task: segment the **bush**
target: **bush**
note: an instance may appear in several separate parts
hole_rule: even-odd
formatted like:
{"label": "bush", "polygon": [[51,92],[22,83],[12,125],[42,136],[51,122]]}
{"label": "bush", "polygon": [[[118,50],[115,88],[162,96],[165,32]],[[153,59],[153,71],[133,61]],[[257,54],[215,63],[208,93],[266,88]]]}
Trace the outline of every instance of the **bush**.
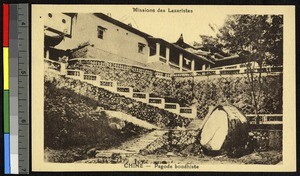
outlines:
{"label": "bush", "polygon": [[[201,77],[195,77],[194,82],[192,77],[176,78],[173,80],[160,78],[146,72],[137,72],[131,68],[113,68],[101,65],[95,65],[88,63],[83,64],[76,62],[69,67],[82,70],[89,74],[94,74],[99,75],[102,79],[116,81],[120,86],[131,87],[136,91],[150,93],[155,96],[166,98],[166,100],[178,103],[182,106],[190,106],[194,98],[197,100],[198,118],[204,118],[208,110],[208,106],[214,106],[218,104],[231,104],[241,109],[244,114],[254,114],[254,109],[252,105],[250,85],[246,75],[237,75],[229,77],[228,76],[220,77],[213,76]],[[259,113],[282,113],[282,75],[268,75],[262,77],[262,87],[261,98],[259,102]],[[255,82],[257,85],[257,76]]]}
{"label": "bush", "polygon": [[65,89],[56,89],[52,83],[45,81],[44,121],[45,139],[45,147],[48,147],[56,149],[63,148],[68,148],[74,146],[84,146],[98,144],[98,147],[105,148],[121,144],[122,141],[139,134],[147,132],[148,131],[131,123],[125,121],[121,127],[123,128],[112,128],[112,121],[108,118],[104,112],[98,115],[93,115],[92,112],[99,106],[99,102],[93,100],[81,95],[77,94],[72,91]]}

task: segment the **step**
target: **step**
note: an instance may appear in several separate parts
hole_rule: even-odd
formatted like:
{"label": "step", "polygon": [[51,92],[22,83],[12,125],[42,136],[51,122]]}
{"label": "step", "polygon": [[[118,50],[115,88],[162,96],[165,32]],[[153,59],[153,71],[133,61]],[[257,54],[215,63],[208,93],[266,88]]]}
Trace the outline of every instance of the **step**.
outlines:
{"label": "step", "polygon": [[135,140],[129,141],[124,143],[120,148],[121,149],[128,151],[130,151],[138,153],[140,150],[145,148],[146,147],[158,138],[164,135],[167,131],[164,131],[156,130],[146,135],[142,136],[137,140]]}
{"label": "step", "polygon": [[[175,113],[174,114],[183,116],[185,116],[179,113],[180,112],[176,113],[178,112],[173,112],[172,110],[156,106],[153,104],[148,102],[143,99],[137,98],[131,97],[133,96],[124,95],[121,93],[117,91],[117,87],[116,85],[115,90],[109,89],[112,87],[106,88],[108,87],[101,87],[94,84],[94,86],[97,86],[98,87],[106,90],[116,94],[121,97],[125,97],[133,99],[136,101],[138,101],[142,103],[146,103],[147,105],[167,111],[171,113]],[[87,83],[92,84],[94,83],[90,82],[90,80],[82,79],[84,80],[78,79],[80,80]],[[140,93],[147,94],[149,100],[149,93],[143,92],[133,92],[136,93]],[[117,85],[117,82],[115,81],[108,80],[104,80],[102,81],[115,82]],[[162,97],[157,97],[163,99],[165,98]],[[75,76],[73,79],[77,79]],[[88,74],[91,75],[93,74]],[[99,75],[94,75],[97,76]],[[132,87],[127,87],[130,88]],[[190,117],[185,117],[188,118]]]}
{"label": "step", "polygon": [[169,131],[167,130],[163,130],[159,129],[161,130],[155,130],[147,134],[143,135],[139,137],[125,142],[119,147],[113,148],[106,150],[101,150],[97,151],[98,156],[105,155],[109,156],[113,153],[128,154],[126,155],[133,154],[138,154],[140,150],[145,148],[150,144],[163,135]]}

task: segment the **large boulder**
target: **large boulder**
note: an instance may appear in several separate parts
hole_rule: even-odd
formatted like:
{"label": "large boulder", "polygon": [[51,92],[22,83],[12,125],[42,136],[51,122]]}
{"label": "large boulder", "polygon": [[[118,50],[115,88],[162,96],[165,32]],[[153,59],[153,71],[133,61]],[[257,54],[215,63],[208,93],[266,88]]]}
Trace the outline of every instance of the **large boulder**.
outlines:
{"label": "large boulder", "polygon": [[210,110],[208,114],[204,120],[201,129],[200,142],[203,147],[207,152],[213,154],[226,153],[230,155],[234,155],[237,156],[242,155],[245,151],[249,137],[248,136],[248,122],[246,118],[236,107],[229,105],[225,106],[219,105]]}

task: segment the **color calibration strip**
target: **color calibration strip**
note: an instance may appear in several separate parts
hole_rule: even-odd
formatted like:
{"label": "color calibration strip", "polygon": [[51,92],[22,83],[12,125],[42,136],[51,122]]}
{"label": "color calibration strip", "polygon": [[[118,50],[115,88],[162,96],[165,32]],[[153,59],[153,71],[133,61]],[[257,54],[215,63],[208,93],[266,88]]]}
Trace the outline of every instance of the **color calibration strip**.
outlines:
{"label": "color calibration strip", "polygon": [[29,96],[29,31],[28,4],[3,4],[3,82],[3,88],[4,128],[4,174],[29,174]]}
{"label": "color calibration strip", "polygon": [[9,69],[10,101],[10,158],[11,174],[17,174],[19,173],[18,164],[18,128],[19,130],[18,123],[18,34],[17,19],[18,5],[16,4],[10,4],[9,7]]}
{"label": "color calibration strip", "polygon": [[29,127],[30,122],[29,115],[29,102],[30,104],[29,95],[29,36],[29,9],[28,4],[18,4],[17,13],[18,45],[18,78],[18,127],[18,166],[20,174],[29,174],[29,159],[30,157],[29,152],[30,148],[29,144],[29,131],[30,125]]}
{"label": "color calibration strip", "polygon": [[10,106],[9,93],[9,5],[7,4],[3,4],[3,87],[3,100],[4,124],[4,173],[7,174],[11,174],[10,157],[10,117],[9,113],[10,111],[9,104]]}

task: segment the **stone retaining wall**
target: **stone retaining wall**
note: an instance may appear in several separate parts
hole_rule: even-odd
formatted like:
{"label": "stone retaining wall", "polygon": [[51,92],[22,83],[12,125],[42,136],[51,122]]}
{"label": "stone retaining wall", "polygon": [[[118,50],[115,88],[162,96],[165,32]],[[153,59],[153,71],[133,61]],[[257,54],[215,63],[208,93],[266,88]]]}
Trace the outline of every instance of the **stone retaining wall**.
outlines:
{"label": "stone retaining wall", "polygon": [[64,89],[68,89],[73,91],[77,93],[92,99],[98,102],[99,106],[100,106],[107,110],[113,110],[122,112],[133,116],[139,119],[144,120],[157,126],[162,127],[174,128],[174,127],[178,126],[180,127],[187,126],[191,120],[187,118],[181,116],[164,110],[159,108],[142,103],[132,99],[106,90],[81,81],[68,78],[61,76],[52,76],[47,73],[45,76],[45,81],[49,81],[57,88]]}
{"label": "stone retaining wall", "polygon": [[[172,130],[167,133],[163,136],[159,138],[149,145],[143,150],[141,150],[141,154],[147,155],[148,154],[172,155],[189,156],[203,156],[203,150],[200,144],[200,130]],[[249,141],[246,153],[253,151],[261,151],[278,150],[282,150],[282,130],[269,130],[271,129],[264,130],[252,129],[249,133]]]}

